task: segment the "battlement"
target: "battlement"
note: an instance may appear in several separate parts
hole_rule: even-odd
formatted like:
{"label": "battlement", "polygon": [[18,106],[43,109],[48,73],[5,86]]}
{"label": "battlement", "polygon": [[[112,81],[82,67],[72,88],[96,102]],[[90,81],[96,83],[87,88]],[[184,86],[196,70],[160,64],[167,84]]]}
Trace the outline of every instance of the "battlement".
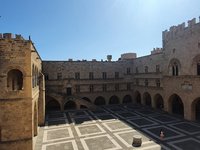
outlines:
{"label": "battlement", "polygon": [[20,40],[24,40],[24,38],[19,34],[5,33],[0,33],[0,39],[11,39]]}
{"label": "battlement", "polygon": [[155,54],[162,53],[163,49],[161,48],[153,48],[152,52],[151,50],[151,55]]}
{"label": "battlement", "polygon": [[196,18],[192,18],[194,19],[188,21],[187,23],[187,27],[185,22],[176,26],[171,26],[169,30],[170,31],[166,30],[162,32],[162,37],[164,41],[172,40],[173,39],[184,36],[186,33],[188,36],[188,31],[195,30],[196,28],[200,28],[200,16],[199,18],[199,22],[196,22]]}

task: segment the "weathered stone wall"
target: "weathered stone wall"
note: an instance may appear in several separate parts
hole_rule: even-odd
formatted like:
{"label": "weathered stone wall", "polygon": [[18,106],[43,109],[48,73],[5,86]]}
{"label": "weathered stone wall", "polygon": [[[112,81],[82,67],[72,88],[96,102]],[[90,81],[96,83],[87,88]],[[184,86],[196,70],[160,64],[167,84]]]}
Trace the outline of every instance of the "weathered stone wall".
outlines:
{"label": "weathered stone wall", "polygon": [[[64,99],[67,97],[66,92],[67,87],[70,87],[72,90],[72,95],[77,96],[81,98],[86,97],[90,99],[93,104],[97,96],[101,96],[106,99],[106,104],[109,104],[109,100],[111,96],[115,95],[119,97],[121,103],[124,96],[129,95],[132,97],[133,82],[132,78],[133,72],[133,60],[129,60],[125,61],[117,61],[113,62],[109,61],[43,61],[43,70],[45,75],[48,76],[48,80],[46,80],[46,90],[48,95],[53,92],[64,96],[56,100],[62,105],[61,108],[65,104]],[[80,73],[80,79],[75,79],[75,73]],[[93,79],[89,79],[89,73],[93,71]],[[58,79],[57,76],[58,72],[62,74],[62,79]],[[106,72],[106,79],[103,79],[102,74],[104,72]],[[119,76],[116,79],[115,72],[119,72]],[[106,85],[106,91],[103,91],[103,85]],[[115,87],[117,83],[119,87],[117,91]],[[93,87],[93,92],[90,91],[91,84]],[[127,89],[127,84],[130,84],[130,89]],[[77,91],[77,87],[78,85],[81,91]],[[127,75],[127,67],[130,71]],[[48,98],[46,102],[48,104]]]}
{"label": "weathered stone wall", "polygon": [[[33,149],[33,145],[32,140],[33,136],[37,134],[38,120],[37,122],[38,115],[38,111],[36,106],[38,103],[39,90],[38,86],[33,87],[33,77],[32,64],[36,64],[38,70],[36,71],[41,72],[41,60],[34,47],[30,40],[25,40],[19,35],[14,36],[8,33],[9,34],[1,34],[0,39],[0,82],[1,80],[0,89],[0,127],[1,131],[0,140],[0,149],[8,149],[12,150],[17,149]],[[36,80],[36,74],[34,79]]]}

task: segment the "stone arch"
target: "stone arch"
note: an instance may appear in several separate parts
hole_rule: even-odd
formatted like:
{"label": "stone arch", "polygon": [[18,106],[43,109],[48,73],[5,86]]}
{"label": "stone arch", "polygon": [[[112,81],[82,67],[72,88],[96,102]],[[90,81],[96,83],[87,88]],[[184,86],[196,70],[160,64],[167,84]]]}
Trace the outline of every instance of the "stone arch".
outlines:
{"label": "stone arch", "polygon": [[169,108],[170,112],[173,112],[171,113],[176,114],[180,116],[184,116],[184,107],[181,97],[176,94],[172,94],[174,95],[171,95],[168,102],[169,102]]}
{"label": "stone arch", "polygon": [[180,75],[181,69],[181,64],[179,60],[175,58],[174,58],[170,60],[168,68],[169,74],[169,75],[176,76]]}
{"label": "stone arch", "polygon": [[46,111],[60,111],[61,110],[61,106],[59,102],[55,99],[49,96],[46,96]]}
{"label": "stone arch", "polygon": [[99,96],[95,99],[94,104],[97,105],[105,105],[106,103],[105,98],[101,96]]}
{"label": "stone arch", "polygon": [[109,100],[109,104],[119,104],[119,98],[117,96],[113,95],[114,96],[111,96]]}
{"label": "stone arch", "polygon": [[134,96],[134,97],[136,104],[141,104],[141,95],[139,91],[135,91]]}
{"label": "stone arch", "polygon": [[200,121],[200,97],[197,98],[193,101],[191,105],[192,109],[191,108],[192,113],[191,111],[192,119],[193,120],[195,120]]}
{"label": "stone arch", "polygon": [[64,106],[64,110],[75,109],[77,108],[76,102],[70,100],[66,102]]}
{"label": "stone arch", "polygon": [[164,107],[164,102],[163,98],[160,94],[156,94],[154,97],[154,100],[155,108],[159,109],[163,109]]}
{"label": "stone arch", "polygon": [[7,76],[7,87],[9,91],[13,91],[22,90],[23,88],[23,74],[20,70],[16,69],[11,69],[13,70],[8,71]]}
{"label": "stone arch", "polygon": [[88,98],[86,97],[84,97],[82,98],[82,99],[87,101],[90,102],[92,101]]}
{"label": "stone arch", "polygon": [[132,103],[132,97],[129,95],[125,95],[123,99],[122,103]]}
{"label": "stone arch", "polygon": [[151,97],[149,93],[147,92],[146,91],[143,95],[143,99],[146,106],[152,106]]}

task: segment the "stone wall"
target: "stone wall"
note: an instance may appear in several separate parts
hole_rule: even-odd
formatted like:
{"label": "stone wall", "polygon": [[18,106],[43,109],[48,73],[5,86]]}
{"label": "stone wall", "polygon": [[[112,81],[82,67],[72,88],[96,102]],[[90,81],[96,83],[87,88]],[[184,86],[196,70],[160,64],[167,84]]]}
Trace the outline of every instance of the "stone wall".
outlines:
{"label": "stone wall", "polygon": [[[32,143],[33,136],[37,136],[38,118],[38,112],[37,108],[39,92],[39,88],[36,84],[36,74],[33,75],[33,71],[32,64],[35,64],[38,72],[41,72],[41,60],[33,44],[30,40],[25,40],[19,35],[14,35],[7,33],[0,36],[0,82],[1,80],[0,89],[0,124],[0,141],[0,149],[8,149],[12,150],[17,149],[33,149],[33,141]],[[33,84],[35,85],[33,89]]]}

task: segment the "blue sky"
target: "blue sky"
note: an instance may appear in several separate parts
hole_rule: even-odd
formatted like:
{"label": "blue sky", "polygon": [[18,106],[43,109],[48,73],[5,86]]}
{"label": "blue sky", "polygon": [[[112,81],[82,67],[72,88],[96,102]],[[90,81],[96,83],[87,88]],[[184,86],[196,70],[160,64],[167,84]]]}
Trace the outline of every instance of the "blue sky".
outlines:
{"label": "blue sky", "polygon": [[43,60],[68,60],[68,58],[72,58],[75,60],[80,60],[85,59],[89,60],[94,59],[100,60],[105,59],[108,54],[113,55],[113,60],[117,60],[122,53],[131,52],[135,52],[139,56],[148,55],[154,47],[162,47],[162,32],[170,27],[187,21],[195,17],[196,17],[199,22],[200,10],[200,0],[16,0],[0,0],[1,7],[0,12],[0,33],[9,33],[20,34],[28,39],[29,34]]}

